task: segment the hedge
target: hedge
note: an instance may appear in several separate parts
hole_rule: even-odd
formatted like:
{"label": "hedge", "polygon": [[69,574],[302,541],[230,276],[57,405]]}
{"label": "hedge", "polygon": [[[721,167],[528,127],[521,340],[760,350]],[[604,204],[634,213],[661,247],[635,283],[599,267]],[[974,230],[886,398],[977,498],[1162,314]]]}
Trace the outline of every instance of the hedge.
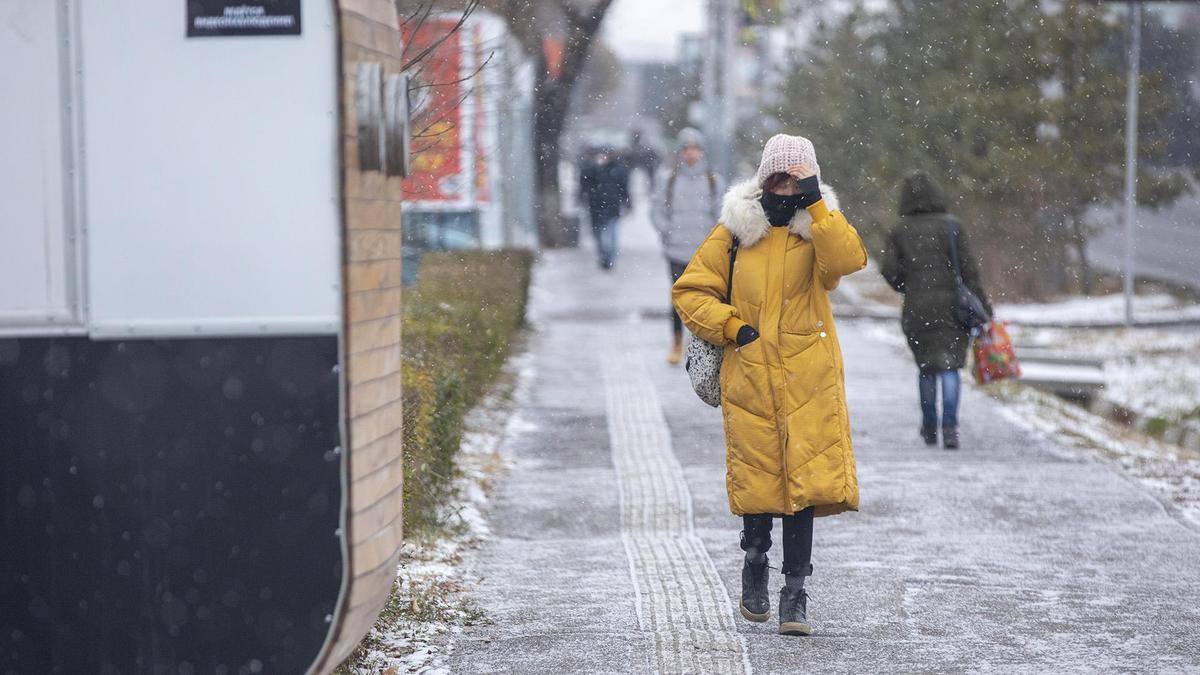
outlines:
{"label": "hedge", "polygon": [[468,411],[481,399],[498,376],[511,351],[514,339],[524,324],[533,257],[529,251],[469,252],[435,252],[424,257],[415,286],[405,291],[402,330],[402,365],[404,420],[404,523],[407,531],[427,529],[437,525],[439,512],[449,495],[456,468],[455,460],[463,435],[463,421]]}

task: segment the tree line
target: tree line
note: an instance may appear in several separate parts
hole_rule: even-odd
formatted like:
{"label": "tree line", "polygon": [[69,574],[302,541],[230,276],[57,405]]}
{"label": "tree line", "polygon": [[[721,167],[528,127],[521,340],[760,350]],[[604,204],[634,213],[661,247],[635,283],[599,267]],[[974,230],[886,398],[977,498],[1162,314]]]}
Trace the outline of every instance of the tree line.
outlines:
{"label": "tree line", "polygon": [[[1123,199],[1127,33],[1124,13],[1093,2],[1070,0],[1052,4],[1036,0],[976,0],[959,4],[933,0],[888,0],[884,3],[855,3],[848,11],[817,24],[787,67],[786,85],[766,111],[783,129],[810,136],[822,149],[822,173],[835,178],[846,207],[855,211],[870,246],[877,254],[886,228],[895,218],[895,187],[906,172],[920,168],[936,174],[980,243],[989,280],[1012,295],[1034,297],[1093,288],[1086,243],[1096,228],[1088,214]],[[1200,173],[1200,122],[1194,84],[1200,46],[1200,21],[1172,29],[1147,12],[1141,88],[1139,202],[1161,207],[1187,191]]]}

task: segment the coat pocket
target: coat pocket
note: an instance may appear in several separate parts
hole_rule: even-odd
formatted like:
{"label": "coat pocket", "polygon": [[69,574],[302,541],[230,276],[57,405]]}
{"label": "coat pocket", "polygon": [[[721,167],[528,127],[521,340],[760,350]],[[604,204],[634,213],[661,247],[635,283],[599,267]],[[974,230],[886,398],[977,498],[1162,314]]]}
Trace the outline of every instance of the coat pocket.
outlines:
{"label": "coat pocket", "polygon": [[840,394],[841,380],[830,337],[824,331],[804,334],[782,334],[781,339],[781,354],[783,358],[786,382],[784,408],[788,418],[789,464],[798,466],[807,462],[817,455],[841,441],[843,434]]}
{"label": "coat pocket", "polygon": [[730,346],[726,346],[721,372],[721,388],[723,401],[754,415],[761,417],[770,417],[774,408],[774,398],[771,389],[770,370],[764,362],[764,349],[763,338],[759,339],[739,349]]}

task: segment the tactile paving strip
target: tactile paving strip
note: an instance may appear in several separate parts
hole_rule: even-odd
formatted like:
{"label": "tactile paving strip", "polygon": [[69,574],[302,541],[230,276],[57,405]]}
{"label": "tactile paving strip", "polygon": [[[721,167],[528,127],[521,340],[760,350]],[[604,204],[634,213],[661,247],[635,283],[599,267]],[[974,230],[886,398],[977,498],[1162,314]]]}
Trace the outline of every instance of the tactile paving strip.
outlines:
{"label": "tactile paving strip", "polygon": [[637,349],[616,336],[606,342],[616,347],[602,359],[611,450],[620,488],[622,534],[636,589],[639,627],[655,635],[655,669],[662,673],[750,673],[745,642],[734,627],[735,616],[727,592],[708,553],[694,531],[691,496],[680,465],[673,451],[670,433],[655,389]]}

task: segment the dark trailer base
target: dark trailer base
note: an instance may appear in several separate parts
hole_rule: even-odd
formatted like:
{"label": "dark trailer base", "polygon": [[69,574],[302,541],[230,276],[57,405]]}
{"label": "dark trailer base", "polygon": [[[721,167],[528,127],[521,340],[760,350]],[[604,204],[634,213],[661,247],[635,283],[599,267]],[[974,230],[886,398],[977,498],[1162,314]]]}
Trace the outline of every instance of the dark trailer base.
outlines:
{"label": "dark trailer base", "polygon": [[0,673],[158,673],[204,673],[303,672],[314,662],[326,639],[343,577],[339,526],[340,484],[338,344],[335,336],[121,341],[93,341],[86,338],[0,339],[0,495],[4,520],[0,575]]}

